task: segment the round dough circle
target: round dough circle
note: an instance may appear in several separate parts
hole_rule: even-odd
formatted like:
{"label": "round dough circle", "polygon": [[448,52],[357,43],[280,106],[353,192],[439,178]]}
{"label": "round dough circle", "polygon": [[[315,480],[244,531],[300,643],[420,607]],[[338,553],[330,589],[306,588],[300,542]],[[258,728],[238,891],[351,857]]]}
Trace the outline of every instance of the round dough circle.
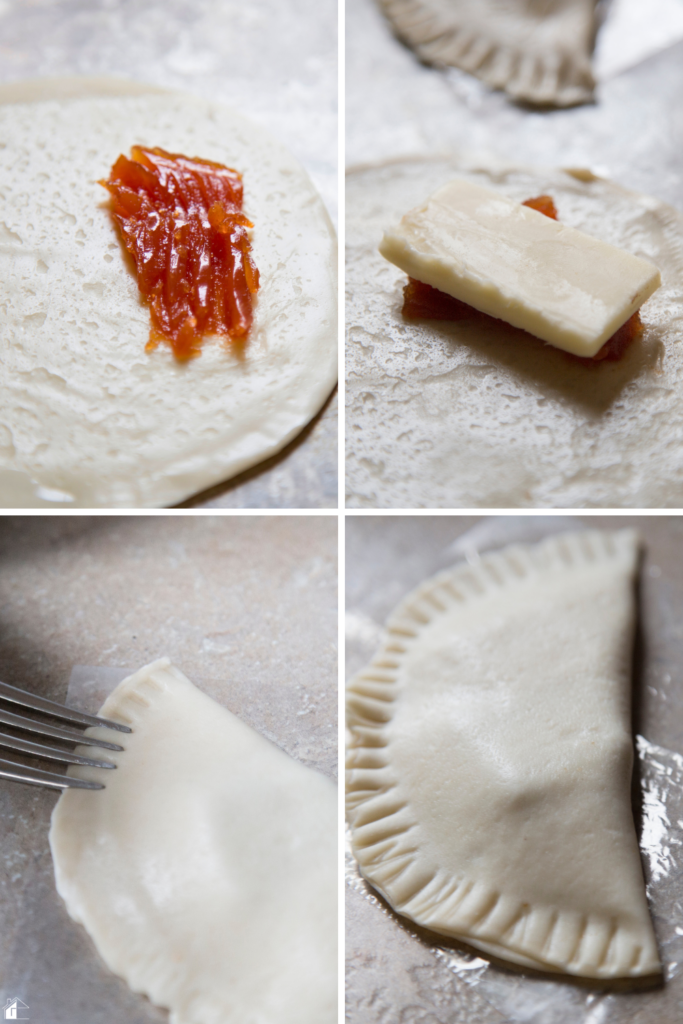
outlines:
{"label": "round dough circle", "polygon": [[[278,142],[228,108],[200,99],[117,80],[73,78],[7,86],[0,90],[0,268],[3,314],[0,332],[0,507],[158,507],[172,505],[275,454],[294,438],[324,404],[337,377],[336,241],[326,209],[305,172]],[[245,211],[254,223],[253,251],[261,276],[254,328],[242,354],[219,339],[207,339],[199,358],[179,364],[167,345],[146,354],[150,318],[108,210],[107,194],[99,184],[119,154],[138,143],[225,163],[244,174]]]}
{"label": "round dough circle", "polygon": [[[683,333],[683,215],[663,203],[582,171],[477,166],[455,155],[401,160],[350,170],[347,183],[347,362],[346,409],[348,507],[412,508],[571,507],[680,507],[683,503]],[[442,184],[459,175],[500,190],[520,201],[546,192],[555,198],[561,221],[652,261],[661,271],[663,285],[643,307],[644,336],[621,361],[588,367],[510,327],[495,331],[465,322],[404,321],[400,313],[405,275],[376,251],[383,231]]]}

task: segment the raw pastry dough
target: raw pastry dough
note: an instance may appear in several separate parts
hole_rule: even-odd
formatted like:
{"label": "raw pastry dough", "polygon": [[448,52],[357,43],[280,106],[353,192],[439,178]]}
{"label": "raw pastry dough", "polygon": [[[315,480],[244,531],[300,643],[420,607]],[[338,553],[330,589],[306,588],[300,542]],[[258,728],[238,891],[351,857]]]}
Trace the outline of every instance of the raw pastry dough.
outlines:
{"label": "raw pastry dough", "polygon": [[[333,230],[322,202],[304,171],[279,143],[229,109],[201,99],[109,80],[82,78],[2,87],[0,98],[0,507],[151,507],[173,505],[248,468],[284,448],[316,414],[334,387],[337,374],[336,246]],[[243,352],[216,339],[206,341],[200,357],[184,365],[176,361],[168,345],[146,353],[150,321],[109,212],[107,194],[97,180],[107,176],[114,160],[137,142],[233,165],[244,175],[245,213],[254,221],[253,251],[261,282],[254,326]]]}
{"label": "raw pastry dough", "polygon": [[[683,216],[665,204],[584,172],[486,166],[456,156],[399,160],[349,172],[346,208],[347,373],[346,414],[348,507],[401,508],[471,508],[680,507],[683,503],[683,323]],[[406,321],[401,316],[403,273],[386,262],[376,250],[385,229],[455,175],[489,186],[519,201],[544,193],[554,196],[561,221],[654,263],[662,274],[662,285],[643,309],[644,335],[619,362],[589,367],[508,327],[496,332],[469,322]]]}
{"label": "raw pastry dough", "polygon": [[171,1009],[171,1024],[333,1024],[337,1020],[337,847],[336,788],[328,778],[296,762],[198,690],[165,658],[144,668],[121,683],[104,704],[102,714],[133,726],[115,772],[107,773],[106,789],[88,793],[97,800],[78,799],[76,790],[67,791],[54,808],[50,836],[57,886],[71,916],[86,927],[108,967],[157,1004]]}
{"label": "raw pastry dough", "polygon": [[493,87],[503,89],[514,99],[540,105],[568,106],[589,101],[595,85],[590,65],[595,29],[595,0],[474,0],[379,0],[398,32],[424,60],[437,64],[453,65],[472,73]]}
{"label": "raw pastry dough", "polygon": [[387,639],[369,667],[351,684],[349,698],[351,741],[347,790],[354,851],[364,876],[402,913],[420,924],[508,960],[540,969],[601,978],[647,976],[661,971],[647,905],[631,807],[630,665],[634,622],[633,584],[637,558],[635,533],[588,531],[551,538],[535,546],[514,546],[483,556],[478,564],[439,574],[407,597],[389,619]]}

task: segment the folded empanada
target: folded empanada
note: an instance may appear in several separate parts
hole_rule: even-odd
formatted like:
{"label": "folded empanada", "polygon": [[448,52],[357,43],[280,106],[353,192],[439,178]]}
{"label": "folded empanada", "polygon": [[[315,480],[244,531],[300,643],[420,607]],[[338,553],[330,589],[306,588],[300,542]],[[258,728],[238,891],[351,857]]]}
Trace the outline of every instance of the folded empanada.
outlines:
{"label": "folded empanada", "polygon": [[534,0],[379,0],[398,32],[417,52],[422,59],[437,64],[456,66],[475,75],[493,87],[503,89],[514,99],[541,105],[567,106],[590,101],[594,85],[590,62],[595,30],[595,0],[547,0],[540,4]]}
{"label": "folded empanada", "polygon": [[638,539],[627,530],[616,533],[592,531],[556,536],[535,546],[513,546],[432,578],[407,597],[390,618],[386,641],[368,668],[352,682],[349,695],[351,743],[347,790],[354,851],[362,872],[396,910],[424,926],[523,966],[599,978],[656,975],[661,969],[647,903],[630,799],[633,752],[630,728],[630,671],[635,611],[634,584]]}
{"label": "folded empanada", "polygon": [[106,782],[104,791],[66,790],[54,809],[50,836],[57,886],[71,916],[84,925],[108,966],[156,1004],[170,1009],[170,1024],[333,1024],[337,1018],[337,805],[333,781],[295,761],[196,688],[164,658],[144,668],[121,683],[103,705],[102,714],[133,726],[115,771],[76,767],[72,773]]}

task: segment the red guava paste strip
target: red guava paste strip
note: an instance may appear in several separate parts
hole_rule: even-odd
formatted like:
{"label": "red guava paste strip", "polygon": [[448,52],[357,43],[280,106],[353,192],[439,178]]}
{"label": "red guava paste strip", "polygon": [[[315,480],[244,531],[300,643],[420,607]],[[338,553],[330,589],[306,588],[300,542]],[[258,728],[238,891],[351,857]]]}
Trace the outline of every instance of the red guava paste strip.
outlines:
{"label": "red guava paste strip", "polygon": [[131,160],[121,154],[113,166],[109,180],[100,182],[112,194],[112,213],[126,248],[135,262],[139,291],[150,307],[151,327],[147,350],[155,349],[161,340],[169,344],[179,361],[198,356],[203,335],[219,335],[237,343],[245,341],[253,322],[253,305],[260,277],[251,255],[251,246],[247,229],[253,226],[242,212],[243,194],[241,174],[218,163],[166,152],[162,149],[137,146],[131,148]]}
{"label": "red guava paste strip", "polygon": [[554,220],[559,220],[557,209],[551,196],[547,195],[542,195],[525,201],[521,204],[537,211]]}

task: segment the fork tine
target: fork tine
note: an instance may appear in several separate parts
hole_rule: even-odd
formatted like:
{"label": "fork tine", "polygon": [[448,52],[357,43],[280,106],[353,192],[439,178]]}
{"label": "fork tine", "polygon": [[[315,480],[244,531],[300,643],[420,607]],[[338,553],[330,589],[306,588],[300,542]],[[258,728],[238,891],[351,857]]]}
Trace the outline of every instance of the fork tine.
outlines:
{"label": "fork tine", "polygon": [[[0,682],[0,700],[5,701],[82,726],[99,726],[127,733],[132,731],[128,726],[95,716],[82,713]],[[94,790],[106,788],[102,783],[84,780],[66,775],[57,774],[0,758],[0,778],[60,790],[75,788]],[[44,736],[51,737],[72,743],[99,747],[114,751],[123,751],[122,746],[86,735],[79,730],[38,721],[18,715],[0,708],[0,723]],[[108,769],[117,768],[113,762],[88,758],[65,749],[16,737],[0,732],[0,746],[41,758]]]}
{"label": "fork tine", "polygon": [[125,749],[119,745],[88,736],[76,730],[68,729],[63,727],[50,725],[0,710],[0,723],[13,726],[31,732],[35,732],[41,735],[69,741],[74,743],[99,747],[115,751],[121,751]]}
{"label": "fork tine", "polygon": [[114,763],[107,760],[97,760],[78,755],[69,750],[36,743],[28,740],[20,739],[5,733],[0,733],[0,747],[14,750],[42,758],[75,764],[81,764],[108,769],[117,768]]}
{"label": "fork tine", "polygon": [[77,711],[7,684],[0,682],[0,698],[77,724],[89,726],[101,726],[127,733],[131,732],[130,728],[126,725]]}
{"label": "fork tine", "polygon": [[96,790],[105,788],[103,784],[84,780],[73,777],[51,773],[38,769],[17,764],[0,759],[0,778],[5,778],[14,781],[56,789],[78,788]]}

